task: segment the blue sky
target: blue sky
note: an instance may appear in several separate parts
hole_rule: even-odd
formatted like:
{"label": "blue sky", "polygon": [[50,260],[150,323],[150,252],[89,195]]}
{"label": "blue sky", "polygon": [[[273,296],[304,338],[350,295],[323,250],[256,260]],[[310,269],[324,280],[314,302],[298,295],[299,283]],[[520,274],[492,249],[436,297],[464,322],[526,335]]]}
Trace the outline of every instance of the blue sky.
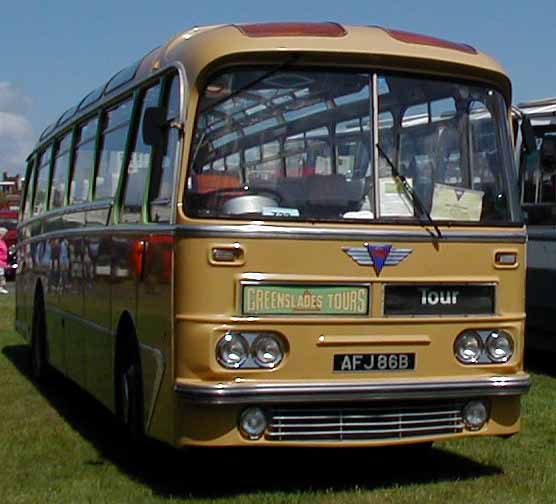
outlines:
{"label": "blue sky", "polygon": [[556,16],[556,0],[539,0],[535,2],[468,0],[464,2],[399,0],[395,1],[353,0],[328,1],[318,0],[265,0],[192,1],[100,0],[85,2],[81,0],[14,0],[2,2],[0,21],[0,44],[2,51],[0,77],[0,170],[17,171],[43,128],[87,93],[120,69],[162,43],[171,36],[194,25],[256,21],[336,21],[347,24],[370,24],[402,29],[468,43],[496,58],[507,70],[514,83],[514,102],[556,95],[556,72],[553,33]]}

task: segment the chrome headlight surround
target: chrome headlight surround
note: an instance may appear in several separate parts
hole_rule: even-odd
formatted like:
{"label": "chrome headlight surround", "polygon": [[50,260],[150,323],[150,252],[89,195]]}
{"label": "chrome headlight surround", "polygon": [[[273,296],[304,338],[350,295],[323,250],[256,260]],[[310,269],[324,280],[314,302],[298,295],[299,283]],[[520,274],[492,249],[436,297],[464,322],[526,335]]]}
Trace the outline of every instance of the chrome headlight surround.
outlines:
{"label": "chrome headlight surround", "polygon": [[218,362],[224,367],[230,369],[236,369],[241,367],[247,359],[249,355],[249,347],[247,342],[240,332],[228,332],[218,341],[216,349],[216,357]]}
{"label": "chrome headlight surround", "polygon": [[284,357],[284,351],[281,339],[276,335],[272,333],[260,333],[254,340],[251,345],[251,354],[256,364],[260,367],[270,369],[274,368],[280,364]]}
{"label": "chrome headlight surround", "polygon": [[[272,370],[279,366],[285,358],[287,350],[287,344],[285,339],[281,334],[271,331],[234,331],[232,330],[223,335],[218,341],[216,345],[216,358],[219,364],[228,369],[236,369],[240,368],[245,370],[262,369]],[[232,353],[236,355],[234,358],[229,358]]]}
{"label": "chrome headlight surround", "polygon": [[493,330],[488,336],[485,343],[486,352],[490,360],[497,363],[504,363],[511,359],[514,349],[514,343],[510,334],[502,330]]}
{"label": "chrome headlight surround", "polygon": [[472,330],[467,330],[458,335],[454,343],[454,353],[459,362],[466,364],[473,364],[479,362],[479,361],[484,350],[483,340],[477,332]]}

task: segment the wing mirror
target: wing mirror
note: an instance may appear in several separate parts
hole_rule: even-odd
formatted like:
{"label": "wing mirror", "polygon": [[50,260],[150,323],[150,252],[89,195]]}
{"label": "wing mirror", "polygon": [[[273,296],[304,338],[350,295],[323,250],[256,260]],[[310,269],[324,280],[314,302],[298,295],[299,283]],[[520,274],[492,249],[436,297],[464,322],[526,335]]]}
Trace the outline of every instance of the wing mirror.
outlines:
{"label": "wing mirror", "polygon": [[163,129],[166,123],[166,117],[161,107],[149,107],[145,109],[142,125],[142,135],[144,144],[154,147],[160,145],[163,139]]}

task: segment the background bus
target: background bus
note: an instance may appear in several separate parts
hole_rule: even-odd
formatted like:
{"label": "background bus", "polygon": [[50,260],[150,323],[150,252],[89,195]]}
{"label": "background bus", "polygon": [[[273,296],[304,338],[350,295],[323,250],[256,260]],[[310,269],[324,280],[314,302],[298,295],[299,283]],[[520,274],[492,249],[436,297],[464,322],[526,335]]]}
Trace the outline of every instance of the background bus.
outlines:
{"label": "background bus", "polygon": [[[526,297],[528,326],[539,330],[531,331],[527,341],[528,346],[533,348],[555,350],[554,335],[554,310],[553,291],[556,272],[556,97],[519,104],[514,110],[516,138],[516,161],[519,172],[522,205],[527,214],[528,232],[527,261],[527,293]],[[525,147],[524,135],[518,125],[522,124],[525,118],[530,125],[529,129],[532,136],[529,149]]]}
{"label": "background bus", "polygon": [[530,384],[522,366],[524,310],[523,302],[525,233],[515,187],[508,117],[512,86],[497,63],[469,46],[393,30],[335,24],[273,23],[195,28],[173,38],[90,93],[44,131],[28,162],[21,215],[16,308],[16,327],[31,344],[34,374],[40,379],[51,366],[72,379],[118,415],[134,436],[144,433],[177,446],[365,446],[430,442],[453,437],[491,435],[510,436],[519,430],[521,396]]}

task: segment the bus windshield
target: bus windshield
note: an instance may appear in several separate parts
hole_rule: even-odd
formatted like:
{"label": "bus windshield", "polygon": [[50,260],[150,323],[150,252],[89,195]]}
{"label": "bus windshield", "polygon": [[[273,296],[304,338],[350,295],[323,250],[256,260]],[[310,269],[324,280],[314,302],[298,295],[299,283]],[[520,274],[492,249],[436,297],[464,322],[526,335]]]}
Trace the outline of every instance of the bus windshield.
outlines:
{"label": "bus windshield", "polygon": [[392,172],[391,161],[415,192],[435,222],[492,225],[519,223],[513,184],[511,180],[512,156],[505,102],[499,91],[483,85],[383,73],[241,68],[216,75],[206,85],[200,99],[187,186],[186,209],[189,216],[200,218],[270,219],[306,221],[361,221],[409,223],[424,217]]}

